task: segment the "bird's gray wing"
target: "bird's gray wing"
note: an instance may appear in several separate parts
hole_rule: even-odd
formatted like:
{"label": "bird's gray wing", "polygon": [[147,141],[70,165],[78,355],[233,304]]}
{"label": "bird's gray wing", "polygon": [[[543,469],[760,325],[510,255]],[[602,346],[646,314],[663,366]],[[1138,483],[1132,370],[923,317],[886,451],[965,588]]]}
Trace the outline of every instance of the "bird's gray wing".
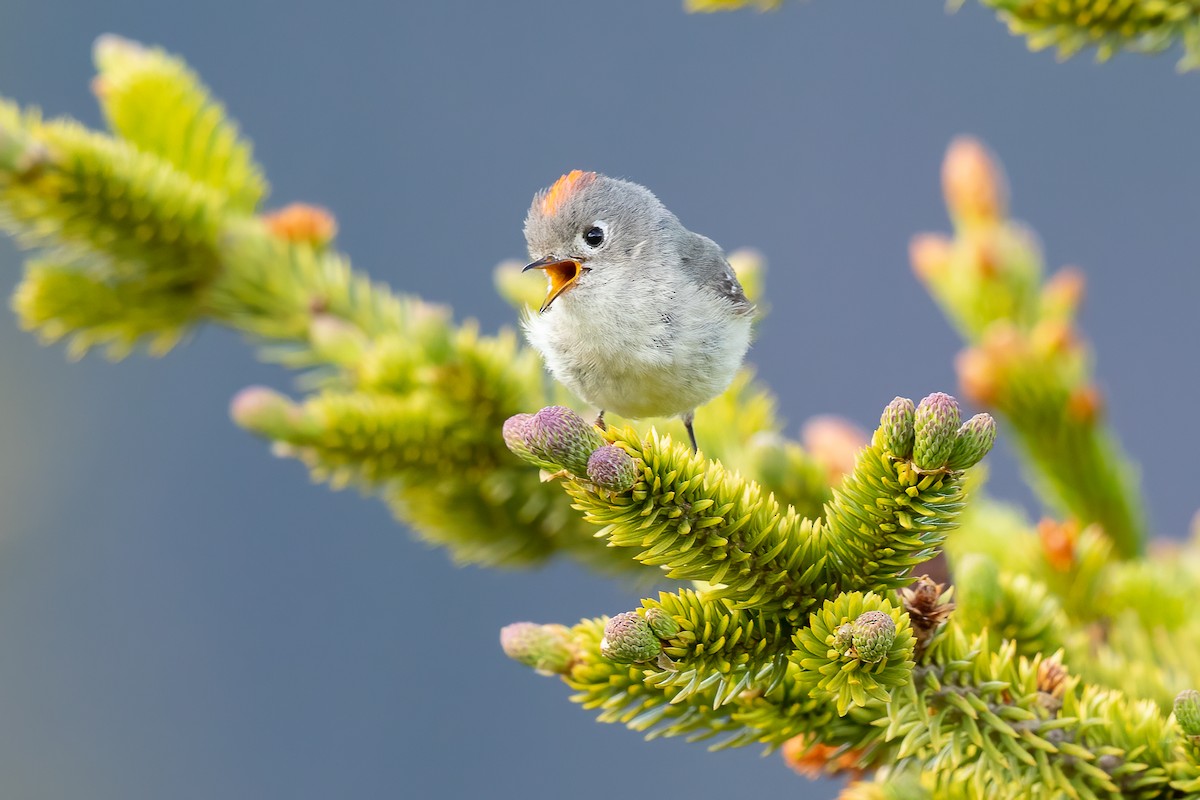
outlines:
{"label": "bird's gray wing", "polygon": [[746,296],[741,285],[719,246],[710,239],[693,233],[693,244],[684,255],[684,269],[699,284],[710,289],[719,296],[729,301],[737,313],[752,314],[755,307]]}

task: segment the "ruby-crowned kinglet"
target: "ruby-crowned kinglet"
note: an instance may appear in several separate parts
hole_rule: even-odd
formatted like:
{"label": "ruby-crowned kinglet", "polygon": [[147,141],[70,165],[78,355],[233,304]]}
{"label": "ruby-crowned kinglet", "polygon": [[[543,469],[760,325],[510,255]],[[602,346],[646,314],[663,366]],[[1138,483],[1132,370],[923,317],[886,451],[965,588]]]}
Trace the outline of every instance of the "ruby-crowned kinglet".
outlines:
{"label": "ruby-crowned kinglet", "polygon": [[723,391],[730,383],[749,348],[753,308],[718,244],[687,229],[646,187],[592,172],[572,171],[535,196],[524,226],[531,262],[525,269],[544,270],[549,289],[539,312],[527,316],[523,325],[531,345],[540,352],[551,374],[599,411],[598,424],[602,424],[605,409],[629,418],[682,416],[694,451],[697,447],[693,426],[694,409]]}

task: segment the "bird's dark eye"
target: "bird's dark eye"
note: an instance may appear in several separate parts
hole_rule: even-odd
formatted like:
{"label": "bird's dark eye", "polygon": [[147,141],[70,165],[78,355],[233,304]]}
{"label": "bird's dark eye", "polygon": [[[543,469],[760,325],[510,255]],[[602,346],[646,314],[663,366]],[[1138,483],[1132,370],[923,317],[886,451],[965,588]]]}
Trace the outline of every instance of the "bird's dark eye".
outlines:
{"label": "bird's dark eye", "polygon": [[590,247],[595,248],[600,246],[604,240],[604,230],[597,226],[593,226],[586,231],[583,236],[584,242]]}

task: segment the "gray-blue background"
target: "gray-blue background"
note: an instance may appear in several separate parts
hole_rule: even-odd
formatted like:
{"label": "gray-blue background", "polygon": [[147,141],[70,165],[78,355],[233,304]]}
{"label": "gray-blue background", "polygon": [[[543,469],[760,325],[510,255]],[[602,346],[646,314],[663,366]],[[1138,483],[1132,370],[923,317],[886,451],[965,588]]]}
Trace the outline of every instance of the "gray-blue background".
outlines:
{"label": "gray-blue background", "polygon": [[[571,167],[598,169],[649,184],[687,224],[728,246],[755,245],[769,257],[772,314],[752,355],[795,426],[812,413],[839,411],[867,425],[890,397],[952,387],[955,340],[909,272],[905,248],[912,232],[946,227],[936,177],[946,141],[959,131],[981,134],[1007,159],[1018,214],[1040,229],[1052,264],[1081,263],[1092,279],[1084,324],[1100,350],[1099,374],[1123,437],[1143,466],[1158,529],[1180,536],[1195,506],[1198,197],[1196,76],[1175,76],[1172,57],[1123,57],[1106,66],[1034,54],[974,4],[950,17],[937,0],[795,3],[774,15],[684,16],[677,0],[340,3],[7,0],[0,29],[0,93],[97,123],[88,87],[91,39],[110,30],[185,53],[251,133],[274,186],[273,203],[314,200],[338,211],[344,248],[373,276],[478,317],[489,330],[512,320],[491,289],[491,265],[522,253],[521,221],[532,192]],[[831,796],[833,785],[811,786],[750,751],[711,755],[684,742],[647,743],[568,704],[566,688],[505,661],[495,641],[500,625],[523,618],[564,621],[633,607],[637,593],[560,563],[532,574],[460,569],[409,537],[375,502],[310,486],[299,464],[279,461],[226,420],[226,401],[244,384],[267,381],[286,389],[288,376],[257,364],[235,336],[208,329],[167,359],[67,365],[60,349],[41,349],[4,313],[0,328],[0,791],[5,797],[89,800],[501,796],[540,798]],[[1029,502],[1008,455],[994,458],[996,491]],[[19,255],[0,243],[0,288],[7,294],[19,275]]]}

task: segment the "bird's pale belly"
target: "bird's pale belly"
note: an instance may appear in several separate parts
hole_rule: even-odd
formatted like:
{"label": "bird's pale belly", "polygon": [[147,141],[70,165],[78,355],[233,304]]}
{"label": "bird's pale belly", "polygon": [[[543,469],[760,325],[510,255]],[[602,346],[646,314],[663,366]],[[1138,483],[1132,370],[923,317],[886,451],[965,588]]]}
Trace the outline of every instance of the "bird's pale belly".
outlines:
{"label": "bird's pale belly", "polygon": [[[530,341],[542,354],[552,375],[593,407],[631,418],[666,417],[686,414],[723,391],[737,370],[749,342],[749,323],[707,328],[702,335],[684,328],[687,321],[677,319],[664,323],[659,314],[595,317],[563,314],[554,319],[554,311],[527,324]],[[604,323],[619,318],[620,324]]]}
{"label": "bird's pale belly", "polygon": [[614,357],[586,363],[573,362],[568,358],[561,371],[561,380],[591,405],[630,418],[677,416],[690,411],[720,392],[732,377],[732,373],[716,375],[710,370],[699,369],[700,365],[676,362],[639,362],[635,359]]}

